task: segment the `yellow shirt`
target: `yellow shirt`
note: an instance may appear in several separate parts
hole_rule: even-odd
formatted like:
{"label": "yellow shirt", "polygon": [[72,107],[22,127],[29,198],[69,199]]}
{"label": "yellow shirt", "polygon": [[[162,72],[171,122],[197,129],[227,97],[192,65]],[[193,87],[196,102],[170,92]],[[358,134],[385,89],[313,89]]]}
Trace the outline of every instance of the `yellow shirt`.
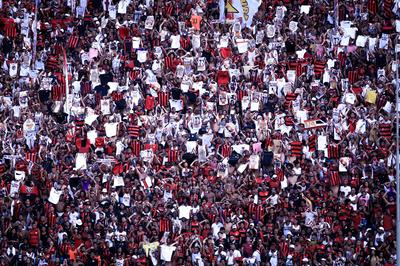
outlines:
{"label": "yellow shirt", "polygon": [[152,251],[158,248],[159,246],[159,242],[151,242],[153,243],[143,244],[143,248],[145,251],[147,257],[149,255],[149,251]]}

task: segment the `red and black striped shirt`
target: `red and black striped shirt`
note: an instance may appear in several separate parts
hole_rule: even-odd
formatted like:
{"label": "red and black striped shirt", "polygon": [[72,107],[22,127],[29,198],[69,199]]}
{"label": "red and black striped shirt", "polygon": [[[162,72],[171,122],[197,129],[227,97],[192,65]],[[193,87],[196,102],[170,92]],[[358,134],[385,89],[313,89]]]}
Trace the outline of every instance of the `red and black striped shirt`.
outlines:
{"label": "red and black striped shirt", "polygon": [[16,23],[15,23],[14,19],[10,18],[11,19],[7,19],[4,23],[5,23],[4,29],[4,33],[6,37],[7,36],[11,38],[15,38],[17,35]]}
{"label": "red and black striped shirt", "polygon": [[180,44],[182,48],[182,49],[187,50],[189,49],[191,45],[191,41],[189,37],[188,36],[186,37],[181,37],[180,40]]}
{"label": "red and black striped shirt", "polygon": [[377,0],[368,0],[368,10],[371,15],[373,15],[373,16],[377,14],[378,6]]}
{"label": "red and black striped shirt", "polygon": [[314,70],[315,76],[319,76],[323,73],[325,68],[326,62],[324,61],[315,60],[314,63]]}
{"label": "red and black striped shirt", "polygon": [[163,107],[167,107],[169,102],[169,94],[170,93],[166,92],[159,91],[158,94],[158,103]]}
{"label": "red and black striped shirt", "polygon": [[295,141],[291,142],[291,155],[295,157],[301,157],[302,155],[302,145],[300,141]]}
{"label": "red and black striped shirt", "polygon": [[141,148],[141,144],[139,140],[133,140],[130,145],[132,150],[133,155],[137,156],[137,158],[140,154]]}
{"label": "red and black striped shirt", "polygon": [[136,80],[139,76],[141,73],[140,69],[135,69],[129,72],[129,78],[132,80]]}
{"label": "red and black striped shirt", "polygon": [[393,15],[392,9],[393,5],[393,0],[384,0],[383,2],[383,6],[384,16],[388,18],[391,18]]}
{"label": "red and black striped shirt", "polygon": [[350,84],[354,84],[357,80],[358,82],[358,70],[352,70],[348,71],[348,79]]}
{"label": "red and black striped shirt", "polygon": [[174,149],[168,149],[167,153],[168,161],[169,162],[171,163],[175,163],[178,159],[179,155],[179,151]]}
{"label": "red and black striped shirt", "polygon": [[75,35],[71,35],[68,40],[68,47],[71,48],[76,48],[78,45],[79,41],[79,37]]}
{"label": "red and black striped shirt", "polygon": [[161,232],[167,232],[171,231],[172,225],[171,221],[169,220],[171,219],[165,218],[161,218],[159,224],[160,233]]}
{"label": "red and black striped shirt", "polygon": [[26,162],[27,161],[35,163],[37,159],[37,153],[35,152],[26,152],[25,155]]}
{"label": "red and black striped shirt", "polygon": [[339,146],[336,144],[332,144],[328,145],[328,158],[332,159],[336,159],[339,158]]}
{"label": "red and black striped shirt", "polygon": [[64,86],[56,85],[55,84],[52,88],[52,99],[56,101],[58,101],[62,100],[65,95],[66,95],[66,91]]}
{"label": "red and black striped shirt", "polygon": [[379,130],[380,136],[385,137],[383,138],[388,138],[388,139],[392,138],[392,126],[390,122],[386,123],[380,123],[379,126]]}
{"label": "red and black striped shirt", "polygon": [[341,184],[341,180],[339,174],[339,172],[337,171],[331,171],[330,176],[330,185],[333,186],[339,186]]}
{"label": "red and black striped shirt", "polygon": [[220,151],[221,155],[225,158],[229,157],[231,154],[232,149],[230,145],[226,144],[224,144],[220,146]]}
{"label": "red and black striped shirt", "polygon": [[46,62],[46,64],[47,68],[51,69],[55,70],[53,69],[57,69],[59,68],[59,64],[58,59],[57,57],[52,55],[53,56],[49,56]]}
{"label": "red and black striped shirt", "polygon": [[138,138],[139,136],[140,131],[140,127],[137,125],[129,125],[128,128],[128,135],[133,138]]}
{"label": "red and black striped shirt", "polygon": [[311,135],[308,140],[309,144],[309,151],[311,152],[315,152],[316,150],[316,142],[317,138],[316,135]]}

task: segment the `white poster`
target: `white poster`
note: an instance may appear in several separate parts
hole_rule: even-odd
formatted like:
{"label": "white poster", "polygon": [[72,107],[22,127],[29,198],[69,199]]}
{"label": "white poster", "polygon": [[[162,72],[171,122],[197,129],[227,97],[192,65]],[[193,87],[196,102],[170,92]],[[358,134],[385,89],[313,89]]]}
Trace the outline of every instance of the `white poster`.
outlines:
{"label": "white poster", "polygon": [[[225,5],[226,12],[225,17],[227,21],[233,21],[237,20],[241,22],[243,26],[250,27],[253,21],[253,16],[257,13],[258,9],[261,4],[261,0],[234,0],[230,1],[226,1],[226,7]],[[220,18],[223,17],[220,13]]]}

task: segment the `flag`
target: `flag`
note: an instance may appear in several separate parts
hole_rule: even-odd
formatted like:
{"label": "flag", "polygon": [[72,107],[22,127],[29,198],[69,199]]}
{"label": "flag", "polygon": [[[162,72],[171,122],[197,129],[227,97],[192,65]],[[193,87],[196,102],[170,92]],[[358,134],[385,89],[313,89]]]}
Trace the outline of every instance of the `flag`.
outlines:
{"label": "flag", "polygon": [[[222,1],[219,2],[220,14],[219,18],[221,22],[223,20],[232,22],[238,19],[242,24],[242,26],[250,27],[252,23],[253,17],[258,11],[258,9],[261,4],[261,0],[228,0]],[[225,7],[223,8],[222,2],[225,2]],[[226,15],[225,13],[226,10]]]}
{"label": "flag", "polygon": [[144,189],[150,189],[148,188],[152,187],[153,183],[151,177],[147,176],[146,178],[140,181],[142,187],[144,187]]}
{"label": "flag", "polygon": [[63,52],[63,70],[65,77],[65,85],[66,103],[66,109],[68,116],[68,122],[70,118],[70,111],[69,94],[69,85],[68,70],[68,66],[66,50],[64,47]]}
{"label": "flag", "polygon": [[219,22],[222,23],[225,21],[225,0],[219,0]]}

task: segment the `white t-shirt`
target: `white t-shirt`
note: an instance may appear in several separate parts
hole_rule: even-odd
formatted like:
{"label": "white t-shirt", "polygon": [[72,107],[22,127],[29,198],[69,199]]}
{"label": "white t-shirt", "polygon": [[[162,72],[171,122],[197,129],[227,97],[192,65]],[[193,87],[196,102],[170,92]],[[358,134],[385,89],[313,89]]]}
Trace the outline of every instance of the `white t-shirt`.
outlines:
{"label": "white t-shirt", "polygon": [[220,222],[218,223],[214,223],[211,225],[213,232],[213,236],[216,238],[218,238],[218,233],[219,233],[221,228],[223,228],[223,224]]}
{"label": "white t-shirt", "polygon": [[341,186],[340,188],[340,192],[344,192],[346,198],[348,196],[351,191],[351,187],[349,186]]}
{"label": "white t-shirt", "polygon": [[161,245],[161,260],[168,262],[171,262],[171,260],[173,253],[176,249],[176,247],[175,246]]}
{"label": "white t-shirt", "polygon": [[201,35],[199,34],[193,34],[192,37],[192,45],[194,49],[199,48],[201,45]]}
{"label": "white t-shirt", "polygon": [[115,234],[117,241],[126,241],[126,237],[127,235],[126,231],[122,231],[122,232],[117,231]]}
{"label": "white t-shirt", "polygon": [[357,209],[357,200],[358,196],[356,194],[354,195],[349,195],[348,197],[351,202],[356,202],[354,203],[350,203],[350,204],[354,211],[358,210]]}
{"label": "white t-shirt", "polygon": [[270,261],[271,266],[277,266],[278,264],[278,251],[274,251],[276,252],[269,251]]}
{"label": "white t-shirt", "polygon": [[117,129],[118,123],[107,123],[103,126],[105,127],[106,135],[106,136],[110,138],[116,136],[117,134]]}
{"label": "white t-shirt", "polygon": [[79,213],[75,211],[75,212],[69,214],[69,221],[70,223],[74,223],[78,218],[79,217]]}
{"label": "white t-shirt", "polygon": [[197,262],[197,265],[200,266],[204,266],[204,263],[201,257],[201,254],[199,253],[193,253],[192,256],[192,262]]}
{"label": "white t-shirt", "polygon": [[122,203],[127,207],[131,206],[130,205],[131,196],[129,194],[125,193],[122,198]]}
{"label": "white t-shirt", "polygon": [[147,50],[138,50],[137,53],[137,60],[141,63],[143,63],[147,61],[147,52],[148,54]]}
{"label": "white t-shirt", "polygon": [[179,210],[179,219],[186,218],[186,219],[190,219],[190,212],[192,208],[191,206],[180,206],[178,210]]}
{"label": "white t-shirt", "polygon": [[171,38],[171,48],[176,49],[177,49],[181,48],[180,41],[180,35],[173,35],[169,38]]}

